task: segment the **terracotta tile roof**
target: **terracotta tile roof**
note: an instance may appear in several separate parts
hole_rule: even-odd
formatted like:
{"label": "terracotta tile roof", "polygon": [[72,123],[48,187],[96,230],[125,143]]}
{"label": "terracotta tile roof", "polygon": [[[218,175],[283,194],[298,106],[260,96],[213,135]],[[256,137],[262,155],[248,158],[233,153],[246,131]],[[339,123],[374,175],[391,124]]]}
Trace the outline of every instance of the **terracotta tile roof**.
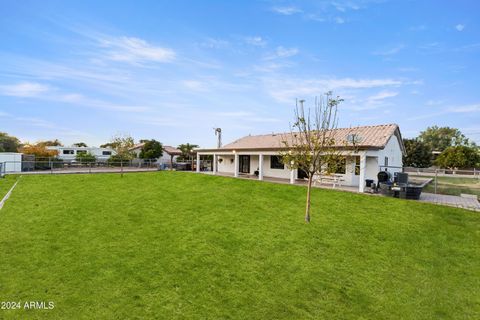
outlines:
{"label": "terracotta tile roof", "polygon": [[[337,147],[342,147],[353,144],[347,142],[348,135],[353,134],[360,138],[355,147],[364,148],[376,148],[380,149],[384,147],[392,135],[397,134],[401,141],[401,137],[398,125],[393,124],[366,126],[347,128],[342,128],[334,129],[334,136]],[[281,147],[281,142],[286,136],[287,140],[291,133],[277,134],[273,133],[264,135],[246,136],[226,145],[219,149],[220,150],[251,149],[277,149]],[[200,151],[201,149],[196,150]]]}
{"label": "terracotta tile roof", "polygon": [[163,146],[163,150],[169,154],[172,155],[181,155],[182,151],[178,149],[171,146]]}
{"label": "terracotta tile roof", "polygon": [[138,143],[136,144],[135,144],[127,150],[133,151],[131,150],[141,149],[144,145],[146,143]]}
{"label": "terracotta tile roof", "polygon": [[[170,155],[181,155],[181,150],[178,149],[171,146],[168,146],[164,145],[163,148],[164,151]],[[144,143],[138,143],[136,144],[130,148],[128,149],[131,151],[135,150],[140,149],[146,144]]]}

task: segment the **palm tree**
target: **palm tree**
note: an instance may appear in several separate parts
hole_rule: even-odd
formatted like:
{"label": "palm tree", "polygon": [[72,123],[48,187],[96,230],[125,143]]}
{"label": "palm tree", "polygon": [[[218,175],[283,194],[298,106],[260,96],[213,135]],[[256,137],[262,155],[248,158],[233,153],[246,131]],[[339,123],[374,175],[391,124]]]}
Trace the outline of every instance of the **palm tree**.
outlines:
{"label": "palm tree", "polygon": [[185,143],[187,144],[180,144],[177,148],[182,152],[181,157],[182,159],[186,160],[190,160],[192,164],[191,166],[192,170],[194,170],[194,166],[193,155],[194,154],[193,149],[198,148],[199,146],[195,144]]}

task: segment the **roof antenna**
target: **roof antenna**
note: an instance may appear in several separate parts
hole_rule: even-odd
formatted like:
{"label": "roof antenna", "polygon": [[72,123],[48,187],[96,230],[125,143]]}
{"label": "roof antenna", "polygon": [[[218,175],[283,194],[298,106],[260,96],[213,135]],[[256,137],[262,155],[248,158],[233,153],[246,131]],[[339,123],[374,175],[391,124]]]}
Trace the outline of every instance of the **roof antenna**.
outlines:
{"label": "roof antenna", "polygon": [[215,134],[217,137],[217,148],[221,148],[222,146],[222,142],[221,135],[222,131],[221,128],[213,128],[215,132]]}

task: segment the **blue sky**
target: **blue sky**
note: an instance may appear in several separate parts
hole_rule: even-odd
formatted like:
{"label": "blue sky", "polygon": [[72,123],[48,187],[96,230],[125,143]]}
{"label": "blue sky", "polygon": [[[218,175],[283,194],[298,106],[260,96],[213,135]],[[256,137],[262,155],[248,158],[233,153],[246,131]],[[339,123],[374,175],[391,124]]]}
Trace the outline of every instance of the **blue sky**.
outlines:
{"label": "blue sky", "polygon": [[366,0],[300,1],[1,1],[0,23],[0,129],[27,141],[58,138],[67,144],[83,141],[95,146],[104,143],[117,133],[131,134],[135,139],[154,138],[170,146],[188,142],[207,147],[215,145],[214,126],[223,128],[225,142],[247,135],[286,131],[291,121],[296,98],[305,99],[311,105],[315,96],[330,90],[346,99],[340,108],[340,126],[347,126],[399,123],[404,137],[413,137],[428,126],[435,125],[457,127],[473,140],[480,141],[480,1],[372,1]]}

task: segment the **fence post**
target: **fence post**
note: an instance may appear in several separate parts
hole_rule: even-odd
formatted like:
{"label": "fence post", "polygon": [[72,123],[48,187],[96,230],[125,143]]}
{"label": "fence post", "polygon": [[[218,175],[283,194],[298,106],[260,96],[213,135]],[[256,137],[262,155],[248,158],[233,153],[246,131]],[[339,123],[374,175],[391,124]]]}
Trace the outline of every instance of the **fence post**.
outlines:
{"label": "fence post", "polygon": [[89,172],[91,175],[91,168],[92,164],[90,161],[89,166]]}
{"label": "fence post", "polygon": [[435,169],[435,178],[434,191],[436,195],[437,193],[437,187],[438,173],[438,169]]}
{"label": "fence post", "polygon": [[49,160],[50,166],[51,174],[53,174],[53,162],[52,162],[50,157],[49,156]]}
{"label": "fence post", "polygon": [[123,160],[121,160],[121,176],[123,179]]}

